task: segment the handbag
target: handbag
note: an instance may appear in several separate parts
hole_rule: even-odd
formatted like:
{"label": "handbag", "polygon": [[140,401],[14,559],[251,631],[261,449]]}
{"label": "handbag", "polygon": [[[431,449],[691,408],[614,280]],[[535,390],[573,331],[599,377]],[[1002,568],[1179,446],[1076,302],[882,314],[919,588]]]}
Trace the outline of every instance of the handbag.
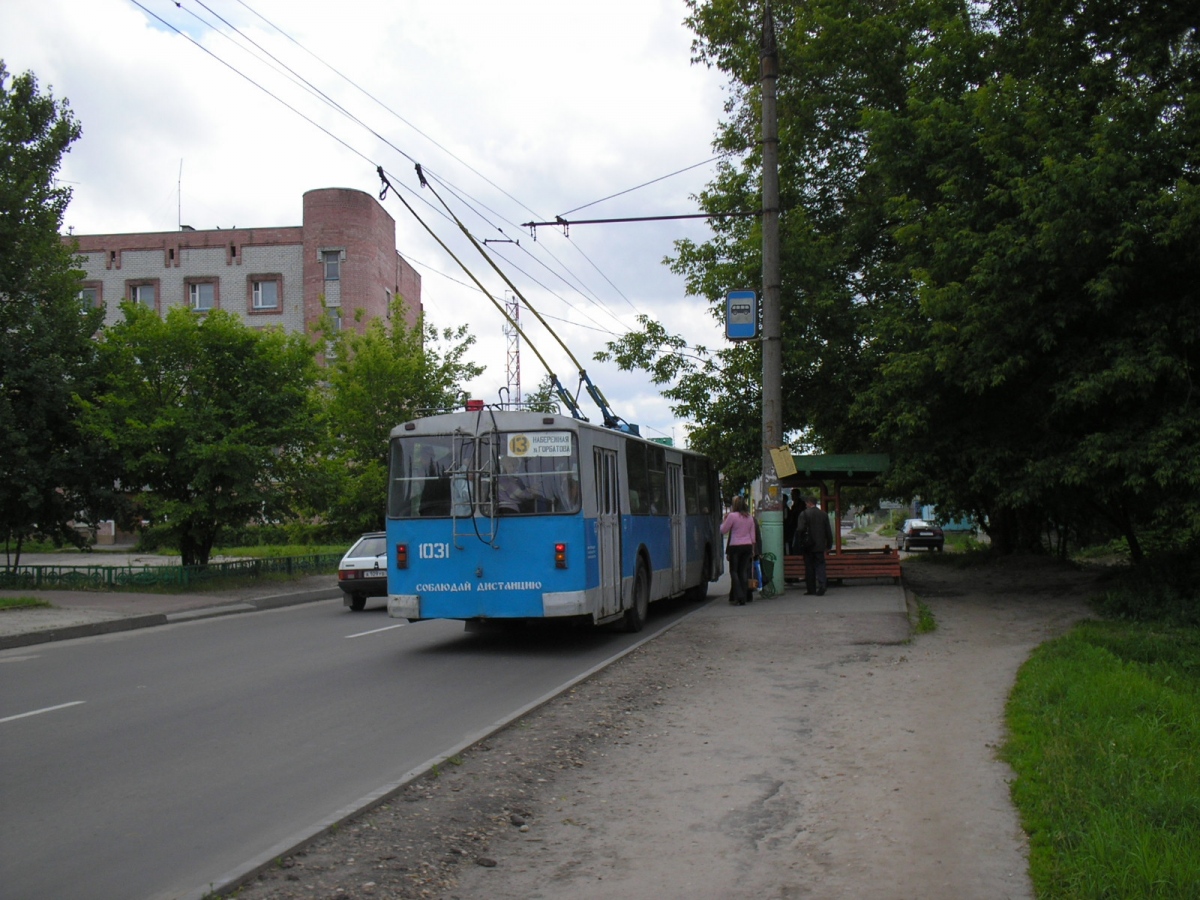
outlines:
{"label": "handbag", "polygon": [[751,590],[757,590],[762,581],[762,574],[760,561],[756,559],[753,563],[753,569],[752,576],[748,581],[748,588]]}

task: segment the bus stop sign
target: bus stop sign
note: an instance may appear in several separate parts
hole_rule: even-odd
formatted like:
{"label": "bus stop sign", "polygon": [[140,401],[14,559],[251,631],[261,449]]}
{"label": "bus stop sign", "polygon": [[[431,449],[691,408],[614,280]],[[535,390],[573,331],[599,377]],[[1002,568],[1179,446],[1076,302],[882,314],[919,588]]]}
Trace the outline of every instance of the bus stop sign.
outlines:
{"label": "bus stop sign", "polygon": [[753,291],[729,291],[726,298],[725,332],[728,340],[747,340],[756,339],[759,335],[759,295]]}

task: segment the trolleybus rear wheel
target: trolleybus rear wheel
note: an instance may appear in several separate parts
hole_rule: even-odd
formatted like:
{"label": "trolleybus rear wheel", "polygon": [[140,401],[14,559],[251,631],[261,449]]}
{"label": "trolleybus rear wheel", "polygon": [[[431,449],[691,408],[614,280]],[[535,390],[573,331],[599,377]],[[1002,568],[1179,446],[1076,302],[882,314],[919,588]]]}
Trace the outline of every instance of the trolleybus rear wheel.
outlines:
{"label": "trolleybus rear wheel", "polygon": [[625,630],[632,633],[640,632],[644,626],[648,614],[649,596],[649,580],[644,565],[639,563],[636,571],[633,588],[632,605],[626,610],[624,622]]}

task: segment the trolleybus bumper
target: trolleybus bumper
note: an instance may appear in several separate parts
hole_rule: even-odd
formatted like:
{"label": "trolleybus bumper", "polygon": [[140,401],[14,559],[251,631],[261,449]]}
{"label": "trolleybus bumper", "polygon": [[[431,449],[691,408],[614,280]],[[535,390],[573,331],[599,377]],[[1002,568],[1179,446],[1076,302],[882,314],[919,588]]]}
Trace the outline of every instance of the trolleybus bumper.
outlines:
{"label": "trolleybus bumper", "polygon": [[543,616],[548,617],[567,617],[585,615],[593,610],[586,591],[543,593]]}
{"label": "trolleybus bumper", "polygon": [[389,595],[387,606],[389,617],[400,618],[415,620],[420,618],[420,600],[419,595]]}

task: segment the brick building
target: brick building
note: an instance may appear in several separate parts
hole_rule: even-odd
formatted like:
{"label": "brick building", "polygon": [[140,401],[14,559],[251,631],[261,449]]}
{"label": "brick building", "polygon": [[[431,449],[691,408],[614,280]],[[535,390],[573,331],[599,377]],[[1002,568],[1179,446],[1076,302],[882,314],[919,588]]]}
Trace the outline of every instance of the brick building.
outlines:
{"label": "brick building", "polygon": [[141,302],[161,312],[176,305],[204,312],[218,308],[233,312],[253,327],[278,326],[289,332],[306,332],[322,316],[322,300],[334,317],[352,328],[358,310],[363,310],[362,322],[386,316],[392,297],[398,292],[407,304],[410,326],[421,312],[421,276],[396,252],[394,220],[371,195],[353,189],[327,188],[308,191],[303,196],[303,225],[273,228],[244,228],[101,235],[75,235],[84,271],[84,298],[105,309],[106,325],[120,320],[119,304],[126,300]]}

